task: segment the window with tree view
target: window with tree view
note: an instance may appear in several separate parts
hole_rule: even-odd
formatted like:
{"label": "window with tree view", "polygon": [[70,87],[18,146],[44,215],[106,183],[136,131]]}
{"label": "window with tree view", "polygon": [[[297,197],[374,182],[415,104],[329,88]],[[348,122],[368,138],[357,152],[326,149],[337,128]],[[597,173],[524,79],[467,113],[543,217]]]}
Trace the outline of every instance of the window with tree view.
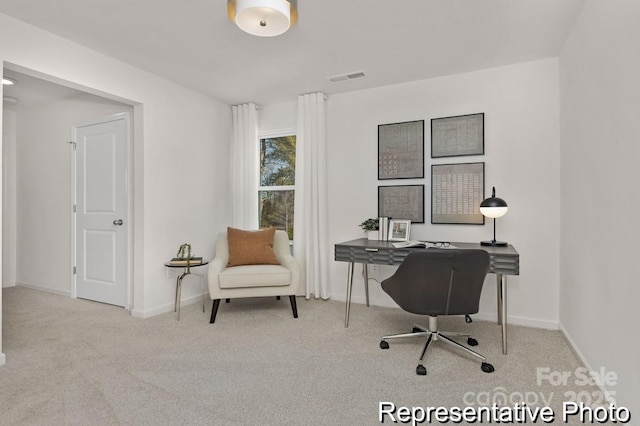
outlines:
{"label": "window with tree view", "polygon": [[295,169],[296,135],[288,135],[287,136],[267,137],[260,139],[260,178],[259,201],[259,219],[260,227],[273,227],[287,232],[289,239],[293,240]]}

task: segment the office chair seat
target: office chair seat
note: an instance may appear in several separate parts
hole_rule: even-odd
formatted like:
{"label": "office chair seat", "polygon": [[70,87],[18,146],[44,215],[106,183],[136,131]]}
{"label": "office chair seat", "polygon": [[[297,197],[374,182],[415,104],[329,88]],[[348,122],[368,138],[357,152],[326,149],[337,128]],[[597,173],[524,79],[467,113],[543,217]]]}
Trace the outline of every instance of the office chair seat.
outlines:
{"label": "office chair seat", "polygon": [[380,349],[389,349],[388,340],[409,337],[427,337],[426,343],[421,353],[416,371],[417,375],[426,375],[427,371],[422,362],[431,343],[435,341],[442,341],[450,345],[478,358],[482,361],[481,370],[487,373],[493,372],[494,368],[482,355],[454,340],[456,338],[467,337],[468,346],[475,346],[479,343],[468,334],[439,331],[437,324],[438,315],[464,315],[466,320],[470,321],[469,315],[478,312],[480,296],[486,275],[489,269],[489,255],[485,250],[428,249],[410,253],[392,276],[382,282],[382,289],[404,310],[411,313],[429,316],[429,327],[414,325],[411,333],[383,336],[380,343]]}

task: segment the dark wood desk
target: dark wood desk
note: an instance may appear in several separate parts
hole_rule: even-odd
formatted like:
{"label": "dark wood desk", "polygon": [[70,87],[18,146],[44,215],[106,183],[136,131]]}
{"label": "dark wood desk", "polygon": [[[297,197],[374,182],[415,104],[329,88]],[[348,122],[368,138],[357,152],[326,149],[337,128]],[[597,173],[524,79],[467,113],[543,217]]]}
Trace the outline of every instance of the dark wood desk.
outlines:
{"label": "dark wood desk", "polygon": [[[367,306],[369,306],[368,275],[368,264],[391,265],[399,265],[410,252],[417,250],[425,250],[421,248],[395,248],[391,242],[360,239],[335,244],[335,260],[349,262],[348,273],[345,318],[345,327],[348,327],[354,268],[354,263],[362,263],[364,267],[365,294]],[[482,249],[488,252],[490,256],[490,267],[489,272],[496,274],[497,282],[497,295],[498,323],[502,329],[502,338],[503,354],[507,354],[507,275],[519,275],[519,254],[513,246],[501,247],[483,246],[479,243],[457,242],[451,242],[451,245],[461,249]]]}

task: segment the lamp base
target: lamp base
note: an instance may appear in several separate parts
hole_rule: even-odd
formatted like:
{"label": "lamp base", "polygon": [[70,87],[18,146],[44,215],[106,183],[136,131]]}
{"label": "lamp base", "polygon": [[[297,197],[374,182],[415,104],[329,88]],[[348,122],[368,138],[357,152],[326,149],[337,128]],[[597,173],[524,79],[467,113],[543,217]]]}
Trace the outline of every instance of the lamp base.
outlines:
{"label": "lamp base", "polygon": [[508,245],[508,243],[507,242],[492,240],[490,241],[481,241],[481,245],[484,246],[496,246],[503,247]]}

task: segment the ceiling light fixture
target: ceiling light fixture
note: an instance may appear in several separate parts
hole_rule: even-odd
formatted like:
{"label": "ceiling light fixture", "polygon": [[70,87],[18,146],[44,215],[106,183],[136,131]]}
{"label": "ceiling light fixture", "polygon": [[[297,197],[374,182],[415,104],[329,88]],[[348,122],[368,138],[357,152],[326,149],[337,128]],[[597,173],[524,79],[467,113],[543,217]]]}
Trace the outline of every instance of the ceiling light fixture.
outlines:
{"label": "ceiling light fixture", "polygon": [[227,0],[227,9],[230,20],[236,24],[239,28],[248,33],[256,36],[269,37],[276,36],[282,34],[295,25],[298,17],[297,6],[297,0]]}
{"label": "ceiling light fixture", "polygon": [[4,76],[2,78],[2,84],[5,85],[14,85],[16,82],[16,80],[12,78]]}

